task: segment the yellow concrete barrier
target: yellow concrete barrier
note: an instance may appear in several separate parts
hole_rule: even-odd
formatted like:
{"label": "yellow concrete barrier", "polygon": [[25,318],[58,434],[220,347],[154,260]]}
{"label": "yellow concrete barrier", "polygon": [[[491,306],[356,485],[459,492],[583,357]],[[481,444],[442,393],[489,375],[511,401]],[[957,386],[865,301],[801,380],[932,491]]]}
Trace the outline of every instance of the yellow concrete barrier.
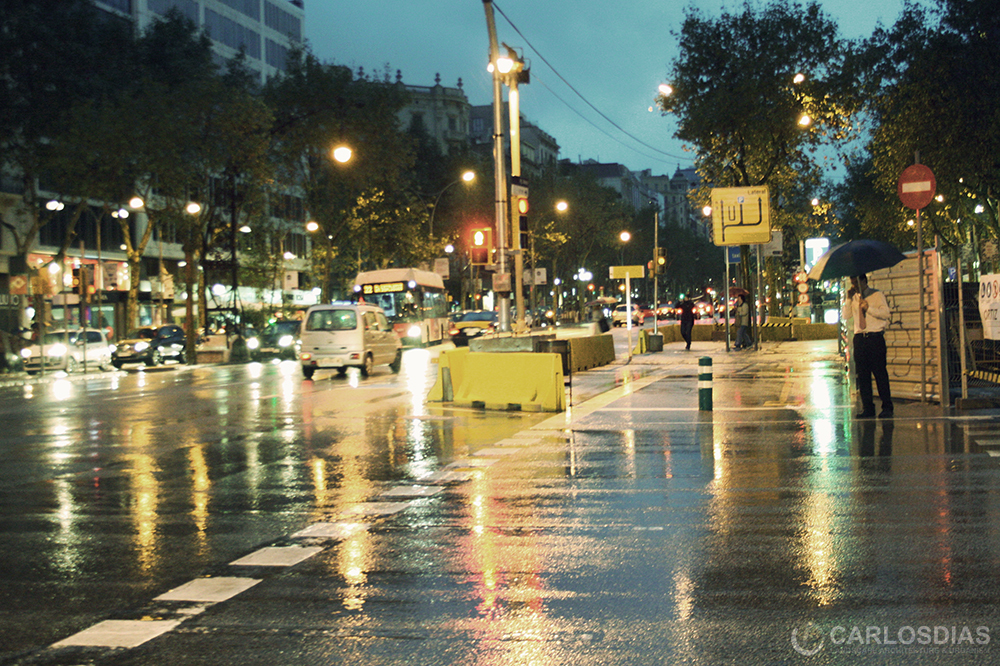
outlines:
{"label": "yellow concrete barrier", "polygon": [[442,353],[439,359],[438,379],[428,396],[431,401],[446,401],[450,383],[454,403],[491,409],[531,411],[565,411],[565,394],[561,355],[553,353],[497,353],[456,350]]}
{"label": "yellow concrete barrier", "polygon": [[460,385],[464,378],[465,366],[465,358],[470,352],[469,347],[465,347],[441,352],[438,361],[438,377],[428,396],[427,400],[437,402],[446,401],[451,402],[454,398],[454,387]]}
{"label": "yellow concrete barrier", "polygon": [[571,372],[575,372],[605,365],[615,361],[614,341],[610,334],[601,334],[601,335],[571,338],[566,339],[569,345]]}

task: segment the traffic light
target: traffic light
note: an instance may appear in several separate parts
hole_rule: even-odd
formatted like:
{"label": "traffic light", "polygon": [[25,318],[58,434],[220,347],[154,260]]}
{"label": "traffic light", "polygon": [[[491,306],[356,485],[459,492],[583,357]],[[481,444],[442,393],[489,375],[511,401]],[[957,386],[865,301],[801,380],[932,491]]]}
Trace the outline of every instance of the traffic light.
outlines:
{"label": "traffic light", "polygon": [[474,265],[487,265],[491,263],[491,258],[493,246],[492,237],[492,227],[479,227],[471,230],[469,246],[471,262]]}
{"label": "traffic light", "polygon": [[527,215],[529,207],[528,199],[525,194],[524,196],[517,196],[514,198],[515,208],[518,216],[519,226],[519,247],[523,249],[528,247],[529,243],[528,234],[528,220]]}
{"label": "traffic light", "polygon": [[512,209],[518,221],[518,243],[515,248],[526,249],[529,245],[528,233],[529,235],[527,214],[529,209],[527,181],[522,178],[518,178],[511,184],[511,201]]}
{"label": "traffic light", "polygon": [[655,263],[653,269],[654,274],[662,274],[665,270],[666,259],[665,256],[665,248],[656,247],[656,258]]}

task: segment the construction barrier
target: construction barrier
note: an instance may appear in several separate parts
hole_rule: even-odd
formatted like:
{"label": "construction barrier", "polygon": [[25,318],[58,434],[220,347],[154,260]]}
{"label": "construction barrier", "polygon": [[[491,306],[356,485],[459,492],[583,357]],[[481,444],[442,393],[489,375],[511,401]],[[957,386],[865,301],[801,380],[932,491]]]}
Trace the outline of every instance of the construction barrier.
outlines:
{"label": "construction barrier", "polygon": [[600,334],[602,335],[565,338],[569,345],[569,351],[571,372],[577,372],[609,364],[615,361],[614,338],[609,334]]}
{"label": "construction barrier", "polygon": [[556,353],[495,352],[471,352],[466,349],[442,352],[439,357],[437,381],[428,395],[429,401],[449,401],[458,405],[500,410],[543,411],[565,411],[565,395],[561,355]]}

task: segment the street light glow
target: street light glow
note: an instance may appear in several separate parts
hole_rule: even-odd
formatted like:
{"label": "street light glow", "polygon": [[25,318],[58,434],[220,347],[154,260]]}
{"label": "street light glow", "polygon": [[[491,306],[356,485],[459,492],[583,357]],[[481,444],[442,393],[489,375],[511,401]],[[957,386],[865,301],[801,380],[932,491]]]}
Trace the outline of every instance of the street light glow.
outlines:
{"label": "street light glow", "polygon": [[669,84],[663,83],[658,86],[658,90],[660,94],[664,96],[670,96],[673,92],[673,88]]}
{"label": "street light glow", "polygon": [[798,125],[802,127],[807,127],[811,124],[812,120],[810,116],[806,114],[802,114],[798,121]]}
{"label": "street light glow", "polygon": [[466,182],[470,182],[474,180],[476,176],[475,172],[470,170],[466,171],[462,174],[462,179]]}
{"label": "street light glow", "polygon": [[310,220],[306,225],[307,231],[314,232],[318,231],[319,227],[318,223],[314,220]]}
{"label": "street light glow", "polygon": [[802,73],[796,73],[793,78],[793,83],[797,84],[802,83],[805,79],[805,75]]}
{"label": "street light glow", "polygon": [[194,215],[198,214],[201,210],[201,205],[195,202],[190,202],[186,207],[186,212],[189,214]]}
{"label": "street light glow", "polygon": [[563,200],[557,202],[555,207],[558,212],[564,212],[568,210],[569,206],[567,202]]}
{"label": "street light glow", "polygon": [[128,204],[131,208],[136,209],[140,209],[144,207],[144,202],[142,198],[138,196],[134,196],[129,200]]}
{"label": "street light glow", "polygon": [[498,57],[496,62],[497,70],[502,74],[507,74],[513,69],[514,65],[514,61],[512,58],[503,56]]}
{"label": "street light glow", "polygon": [[332,152],[333,158],[340,163],[345,163],[351,160],[353,153],[352,149],[346,146],[339,146],[334,148]]}
{"label": "street light glow", "polygon": [[630,240],[631,236],[630,232],[626,231],[622,231],[619,237],[622,242],[627,242]]}

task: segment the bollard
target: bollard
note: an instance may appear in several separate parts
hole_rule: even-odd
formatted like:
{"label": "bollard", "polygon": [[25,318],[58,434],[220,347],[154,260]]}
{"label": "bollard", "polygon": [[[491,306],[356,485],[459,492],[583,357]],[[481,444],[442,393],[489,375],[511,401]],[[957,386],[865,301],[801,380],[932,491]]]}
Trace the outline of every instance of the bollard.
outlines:
{"label": "bollard", "polygon": [[698,387],[699,403],[699,411],[712,411],[712,357],[700,357],[699,362]]}

